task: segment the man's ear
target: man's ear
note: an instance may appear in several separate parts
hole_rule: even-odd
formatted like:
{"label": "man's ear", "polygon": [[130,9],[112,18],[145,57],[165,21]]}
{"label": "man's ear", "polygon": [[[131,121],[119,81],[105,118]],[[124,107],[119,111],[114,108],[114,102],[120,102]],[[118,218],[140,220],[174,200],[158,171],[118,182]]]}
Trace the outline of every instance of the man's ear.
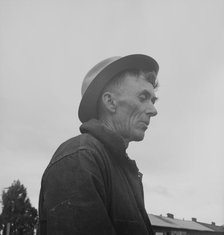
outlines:
{"label": "man's ear", "polygon": [[102,102],[104,105],[105,109],[109,111],[110,112],[114,113],[116,110],[116,104],[117,104],[115,96],[113,93],[106,91],[108,92],[104,92],[102,95]]}

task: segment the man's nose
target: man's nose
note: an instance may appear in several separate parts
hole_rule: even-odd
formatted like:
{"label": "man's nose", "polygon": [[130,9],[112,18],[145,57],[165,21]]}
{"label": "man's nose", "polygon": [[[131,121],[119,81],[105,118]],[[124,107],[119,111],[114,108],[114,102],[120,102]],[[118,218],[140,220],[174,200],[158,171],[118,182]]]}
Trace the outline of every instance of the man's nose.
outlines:
{"label": "man's nose", "polygon": [[156,116],[158,112],[157,111],[157,110],[152,102],[151,101],[148,105],[146,112],[148,115],[152,116]]}

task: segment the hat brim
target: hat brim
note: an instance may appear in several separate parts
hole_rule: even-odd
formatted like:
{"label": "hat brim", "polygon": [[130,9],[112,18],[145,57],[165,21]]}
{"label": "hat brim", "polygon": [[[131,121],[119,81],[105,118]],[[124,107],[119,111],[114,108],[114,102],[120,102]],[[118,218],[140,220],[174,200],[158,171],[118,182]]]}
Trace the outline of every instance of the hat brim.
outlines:
{"label": "hat brim", "polygon": [[89,86],[85,92],[80,103],[79,109],[78,113],[80,121],[83,123],[89,120],[97,117],[97,105],[99,97],[103,89],[108,82],[116,75],[126,70],[133,69],[139,69],[145,71],[154,71],[157,75],[159,68],[158,63],[151,57],[145,55],[139,54],[135,54],[133,55],[125,56],[111,63],[98,73]]}

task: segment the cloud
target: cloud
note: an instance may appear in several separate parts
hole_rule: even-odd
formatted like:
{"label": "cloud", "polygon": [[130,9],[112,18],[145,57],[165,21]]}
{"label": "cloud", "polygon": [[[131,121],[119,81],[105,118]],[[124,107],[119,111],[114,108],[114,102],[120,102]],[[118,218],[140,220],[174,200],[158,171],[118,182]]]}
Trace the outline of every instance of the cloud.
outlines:
{"label": "cloud", "polygon": [[218,222],[224,219],[220,211],[224,202],[215,194],[223,195],[223,151],[222,144],[223,136],[224,100],[223,96],[224,76],[223,66],[224,60],[223,1],[147,1],[115,1],[105,4],[103,0],[92,3],[80,1],[47,1],[30,2],[23,1],[3,1],[0,16],[1,28],[0,56],[1,62],[0,79],[0,100],[1,118],[0,127],[1,183],[0,188],[9,186],[18,177],[27,188],[32,200],[37,206],[41,175],[57,146],[70,137],[78,134],[79,121],[77,115],[82,79],[91,66],[106,57],[134,53],[144,53],[155,57],[160,65],[159,79],[160,85],[158,92],[160,99],[157,105],[159,114],[153,119],[143,142],[131,144],[128,150],[130,157],[136,160],[140,170],[144,175],[145,195],[146,205],[149,211],[153,211],[157,214],[173,212],[181,217],[196,215],[204,219],[213,218]]}
{"label": "cloud", "polygon": [[165,197],[171,196],[170,192],[169,192],[168,188],[164,187],[166,186],[159,185],[155,185],[150,187],[149,186],[150,194],[156,193],[154,194],[158,194]]}

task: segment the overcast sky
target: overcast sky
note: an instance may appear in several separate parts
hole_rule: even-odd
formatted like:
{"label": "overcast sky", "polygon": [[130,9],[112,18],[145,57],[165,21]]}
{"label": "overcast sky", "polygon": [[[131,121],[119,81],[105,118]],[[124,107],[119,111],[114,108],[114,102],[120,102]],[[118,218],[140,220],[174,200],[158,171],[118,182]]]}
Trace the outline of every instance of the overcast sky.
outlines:
{"label": "overcast sky", "polygon": [[224,111],[224,0],[218,0],[75,0],[0,0],[0,173],[0,191],[9,185],[18,178],[27,188],[32,205],[37,208],[41,176],[55,150],[61,143],[79,133],[80,122],[77,115],[78,108],[81,97],[81,87],[82,79],[90,68],[100,61],[111,56],[139,53],[150,55],[156,59],[160,65],[159,78],[160,86],[158,92],[159,100],[157,104],[158,115],[152,120],[144,141],[132,143],[128,150],[130,157],[136,160],[143,175],[146,206],[147,211],[157,215],[171,213],[177,218],[189,220],[194,216],[200,221],[209,223],[213,221],[220,225],[224,223]]}

